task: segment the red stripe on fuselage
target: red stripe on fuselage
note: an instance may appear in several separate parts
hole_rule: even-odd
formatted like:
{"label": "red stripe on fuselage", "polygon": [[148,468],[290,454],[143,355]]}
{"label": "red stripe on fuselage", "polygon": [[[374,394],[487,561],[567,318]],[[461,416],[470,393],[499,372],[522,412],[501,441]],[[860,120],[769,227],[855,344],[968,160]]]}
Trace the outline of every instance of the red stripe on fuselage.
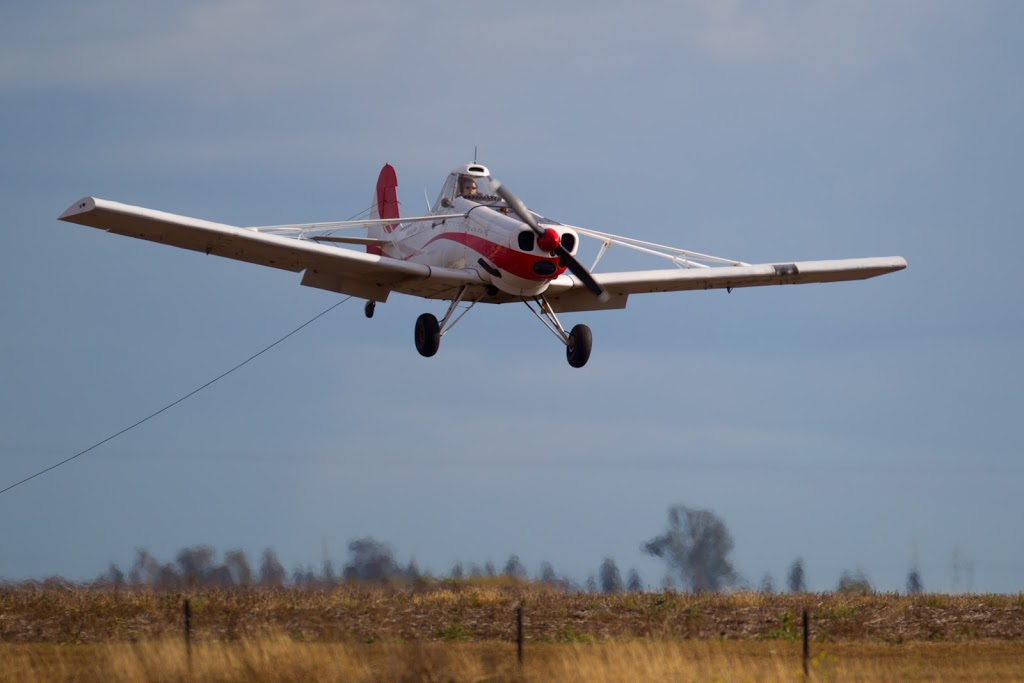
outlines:
{"label": "red stripe on fuselage", "polygon": [[[564,272],[565,267],[560,265],[558,257],[539,256],[514,250],[478,236],[462,232],[449,232],[439,234],[429,241],[423,248],[436,241],[444,239],[459,243],[480,254],[492,262],[500,269],[520,278],[536,281],[541,281],[553,279]],[[540,261],[552,262],[555,267],[554,273],[547,276],[537,274],[534,270],[534,265]]]}

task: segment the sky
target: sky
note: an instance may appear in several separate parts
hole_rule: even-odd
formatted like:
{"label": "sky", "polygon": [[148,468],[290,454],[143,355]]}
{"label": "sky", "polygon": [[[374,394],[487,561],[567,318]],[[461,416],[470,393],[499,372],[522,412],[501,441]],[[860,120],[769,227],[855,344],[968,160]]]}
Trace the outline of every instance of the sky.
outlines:
{"label": "sky", "polygon": [[[559,221],[754,263],[900,255],[909,269],[865,282],[634,296],[625,310],[564,315],[594,329],[594,352],[583,370],[567,366],[562,345],[521,306],[478,306],[447,336],[433,359],[416,354],[411,331],[419,313],[444,314],[444,304],[395,295],[368,321],[358,300],[350,300],[248,365],[141,426],[0,496],[0,581],[62,576],[83,581],[132,563],[139,547],[168,562],[184,547],[242,548],[253,559],[272,546],[286,568],[347,560],[347,542],[367,535],[392,545],[399,560],[442,575],[456,562],[498,565],[515,552],[532,574],[545,562],[582,583],[608,555],[658,589],[667,567],[640,547],[664,531],[672,504],[713,510],[734,538],[733,564],[750,587],[769,574],[780,587],[793,560],[802,558],[811,590],[833,590],[844,571],[861,571],[879,591],[904,590],[908,571],[917,566],[927,591],[1024,591],[1024,439],[1021,435],[1024,331],[1020,276],[1012,265],[1024,252],[1022,4],[1008,1],[800,2],[721,1],[453,3],[222,0],[170,3],[6,3],[0,10],[0,314],[0,489],[101,441],[203,385],[341,300],[337,294],[301,287],[297,275],[130,239],[55,220],[74,200],[89,195],[242,226],[347,219],[368,208],[379,167],[394,164],[404,213],[418,214],[451,169],[477,158],[533,208]],[[611,250],[598,270],[662,267]]]}

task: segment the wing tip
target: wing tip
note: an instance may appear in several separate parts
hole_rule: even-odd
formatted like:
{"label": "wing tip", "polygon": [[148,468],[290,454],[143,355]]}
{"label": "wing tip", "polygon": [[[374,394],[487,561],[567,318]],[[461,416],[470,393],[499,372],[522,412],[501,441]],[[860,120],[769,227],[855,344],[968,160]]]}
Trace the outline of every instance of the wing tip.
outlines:
{"label": "wing tip", "polygon": [[86,196],[72,204],[58,217],[58,220],[69,220],[78,215],[92,211],[96,208],[96,199],[90,196]]}

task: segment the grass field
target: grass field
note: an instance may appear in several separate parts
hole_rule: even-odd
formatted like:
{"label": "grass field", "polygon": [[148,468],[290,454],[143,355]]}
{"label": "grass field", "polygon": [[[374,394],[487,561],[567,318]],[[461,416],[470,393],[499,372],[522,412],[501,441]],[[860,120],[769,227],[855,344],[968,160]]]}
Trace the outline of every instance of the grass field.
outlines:
{"label": "grass field", "polygon": [[[811,615],[809,671],[812,680],[1024,680],[1024,596],[840,594],[769,595],[753,593],[714,595],[658,593],[608,595],[564,593],[531,585],[442,584],[381,588],[342,586],[323,592],[284,589],[200,590],[188,594],[23,586],[0,588],[0,681],[68,680],[355,681],[431,680],[450,681],[803,680],[800,615],[806,607]],[[524,613],[524,666],[520,671],[516,655],[516,608],[521,605]],[[184,634],[182,603],[188,597],[192,612],[189,656]]]}
{"label": "grass field", "polygon": [[[32,644],[0,645],[0,681],[355,681],[449,681],[453,683],[484,681],[804,681],[800,644],[756,641],[643,641],[533,645],[525,650],[523,669],[518,667],[514,643],[303,643],[282,635],[249,640],[197,644],[188,658],[181,639],[79,645]],[[810,681],[1024,681],[1024,647],[1003,641],[973,641],[969,643],[909,643],[901,645],[847,642],[818,646],[809,664]]]}

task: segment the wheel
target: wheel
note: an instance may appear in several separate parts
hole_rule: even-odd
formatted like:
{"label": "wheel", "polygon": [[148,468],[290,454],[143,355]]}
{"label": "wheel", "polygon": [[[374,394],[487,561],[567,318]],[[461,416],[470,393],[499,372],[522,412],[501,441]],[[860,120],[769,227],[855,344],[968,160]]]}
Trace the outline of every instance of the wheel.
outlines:
{"label": "wheel", "polygon": [[592,333],[589,327],[582,324],[578,324],[572,328],[566,348],[566,353],[567,359],[570,365],[575,368],[581,368],[586,364],[590,357],[592,345]]}
{"label": "wheel", "polygon": [[438,350],[440,341],[440,331],[439,324],[435,316],[428,313],[424,313],[418,317],[415,326],[415,342],[417,350],[422,356],[427,357],[435,355]]}
{"label": "wheel", "polygon": [[376,302],[371,300],[366,302],[364,309],[364,311],[366,318],[372,318],[374,314]]}

